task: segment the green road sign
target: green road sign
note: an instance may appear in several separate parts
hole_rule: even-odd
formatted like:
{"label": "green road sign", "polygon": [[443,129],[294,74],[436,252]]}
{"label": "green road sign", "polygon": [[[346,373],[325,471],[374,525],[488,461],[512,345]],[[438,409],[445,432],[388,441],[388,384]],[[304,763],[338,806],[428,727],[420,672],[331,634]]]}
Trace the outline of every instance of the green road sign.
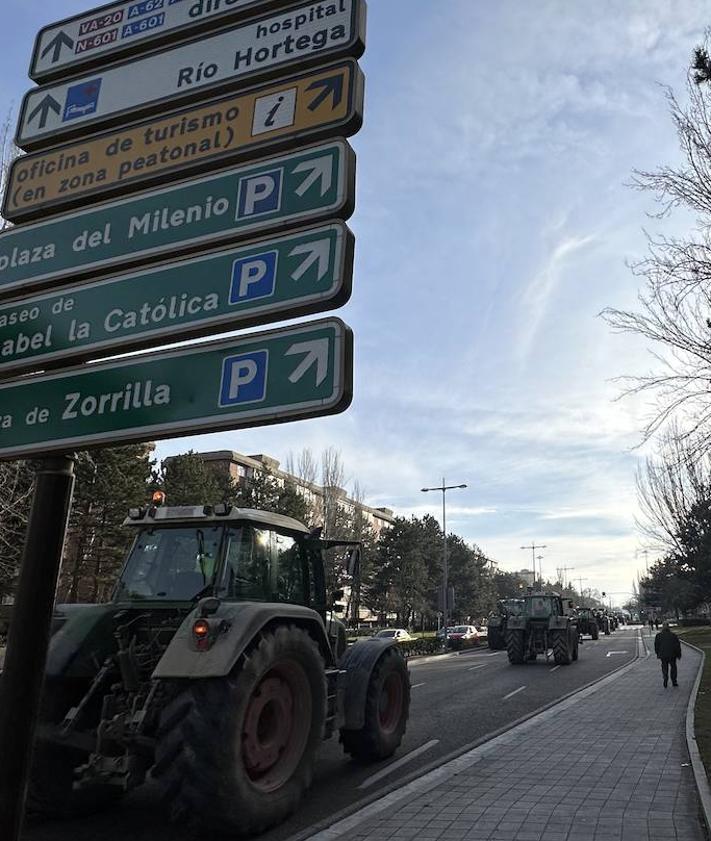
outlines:
{"label": "green road sign", "polygon": [[163,256],[193,251],[222,242],[243,239],[249,235],[335,217],[346,219],[353,211],[355,184],[355,155],[346,141],[339,140],[188,180],[123,199],[102,204],[41,222],[13,228],[0,235],[0,297],[34,287],[46,287],[91,273],[93,277],[124,266],[142,264]]}
{"label": "green road sign", "polygon": [[337,413],[346,410],[352,398],[352,332],[341,320],[333,318],[257,334],[99,364],[0,384],[0,458],[15,458],[125,442],[138,442],[182,435],[257,426]]}
{"label": "green road sign", "polygon": [[223,250],[129,274],[119,275],[97,282],[67,287],[52,293],[37,294],[0,307],[0,377],[143,348],[332,309],[343,305],[351,296],[354,238],[344,223],[338,222]]}

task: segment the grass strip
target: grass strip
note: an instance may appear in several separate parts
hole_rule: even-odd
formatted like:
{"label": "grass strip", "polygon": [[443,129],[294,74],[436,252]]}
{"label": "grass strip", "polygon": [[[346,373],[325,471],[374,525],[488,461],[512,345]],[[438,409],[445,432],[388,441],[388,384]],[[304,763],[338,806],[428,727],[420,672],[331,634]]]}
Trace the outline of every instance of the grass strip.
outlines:
{"label": "grass strip", "polygon": [[704,669],[700,685],[695,708],[695,734],[698,746],[706,771],[707,777],[711,777],[711,626],[699,626],[687,628],[677,628],[673,629],[683,640],[703,650],[706,655]]}

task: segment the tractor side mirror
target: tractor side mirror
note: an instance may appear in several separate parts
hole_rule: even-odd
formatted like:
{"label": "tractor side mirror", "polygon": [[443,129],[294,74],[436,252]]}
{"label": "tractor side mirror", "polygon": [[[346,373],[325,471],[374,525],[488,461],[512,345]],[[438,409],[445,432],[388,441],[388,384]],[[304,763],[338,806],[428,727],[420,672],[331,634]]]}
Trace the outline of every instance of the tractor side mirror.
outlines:
{"label": "tractor side mirror", "polygon": [[208,597],[200,600],[198,604],[198,616],[201,618],[207,618],[216,614],[220,607],[221,602],[218,598],[212,597]]}

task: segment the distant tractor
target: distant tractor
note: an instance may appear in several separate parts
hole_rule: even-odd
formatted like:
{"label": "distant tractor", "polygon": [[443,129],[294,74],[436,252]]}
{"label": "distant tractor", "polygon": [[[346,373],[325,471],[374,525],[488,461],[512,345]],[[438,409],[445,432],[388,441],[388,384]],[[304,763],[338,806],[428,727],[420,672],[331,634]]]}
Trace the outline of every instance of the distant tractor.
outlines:
{"label": "distant tractor", "polygon": [[523,599],[504,599],[497,602],[497,610],[491,613],[488,619],[487,630],[487,637],[488,647],[493,650],[504,650],[506,647],[506,637],[507,621],[509,616],[519,615],[523,609]]}
{"label": "distant tractor", "polygon": [[600,630],[596,613],[591,608],[579,608],[577,614],[579,628],[579,632],[583,635],[587,635],[591,636],[592,640],[598,640]]}
{"label": "distant tractor", "polygon": [[511,664],[519,665],[529,661],[535,661],[540,654],[548,659],[550,650],[557,665],[567,665],[578,659],[578,650],[580,639],[577,621],[572,612],[570,601],[553,592],[535,592],[527,594],[523,601],[523,610],[520,615],[508,617],[506,636],[508,659]]}
{"label": "distant tractor", "polygon": [[[172,819],[198,827],[203,834],[254,835],[278,824],[297,808],[312,780],[319,741],[339,733],[345,752],[362,762],[378,762],[393,755],[403,739],[410,707],[410,681],[403,655],[393,639],[368,639],[347,648],[344,625],[332,616],[343,591],[327,599],[323,552],[343,543],[324,540],[296,520],[271,513],[220,506],[133,508],[125,524],[137,531],[111,604],[59,606],[48,659],[43,705],[28,802],[29,810],[59,817],[97,810],[151,779],[155,781]],[[352,575],[357,575],[359,547],[349,543],[343,556]]]}

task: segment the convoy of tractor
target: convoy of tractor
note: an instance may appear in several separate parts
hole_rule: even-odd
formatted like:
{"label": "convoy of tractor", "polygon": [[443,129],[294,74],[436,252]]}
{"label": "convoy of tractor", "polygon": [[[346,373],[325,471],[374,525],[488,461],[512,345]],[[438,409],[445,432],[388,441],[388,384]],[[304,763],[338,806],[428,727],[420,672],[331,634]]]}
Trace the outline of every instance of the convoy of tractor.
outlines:
{"label": "convoy of tractor", "polygon": [[[131,510],[124,524],[136,532],[111,604],[59,606],[56,610],[28,803],[30,811],[59,817],[98,810],[148,781],[156,783],[173,820],[239,836],[257,834],[283,821],[297,808],[311,782],[319,742],[337,734],[345,752],[360,762],[377,762],[393,755],[404,737],[410,706],[410,679],[401,647],[394,636],[378,635],[347,646],[344,624],[336,618],[344,591],[327,594],[325,558],[336,552],[344,574],[358,581],[360,545],[327,540],[295,520],[280,515],[226,505],[171,507],[153,505]],[[488,620],[488,647],[507,651],[509,663],[519,666],[542,657],[562,666],[576,662],[584,635],[594,640],[618,627],[619,616],[598,608],[577,608],[559,593],[530,589],[522,598],[501,600]]]}
{"label": "convoy of tractor", "polygon": [[571,600],[551,591],[536,592],[531,588],[524,598],[501,600],[488,620],[488,647],[494,650],[506,649],[510,664],[519,665],[534,661],[540,656],[553,660],[556,665],[568,665],[578,660],[579,648],[585,635],[598,641],[600,633],[609,635],[618,628],[623,620],[618,614],[599,608],[576,608]]}

